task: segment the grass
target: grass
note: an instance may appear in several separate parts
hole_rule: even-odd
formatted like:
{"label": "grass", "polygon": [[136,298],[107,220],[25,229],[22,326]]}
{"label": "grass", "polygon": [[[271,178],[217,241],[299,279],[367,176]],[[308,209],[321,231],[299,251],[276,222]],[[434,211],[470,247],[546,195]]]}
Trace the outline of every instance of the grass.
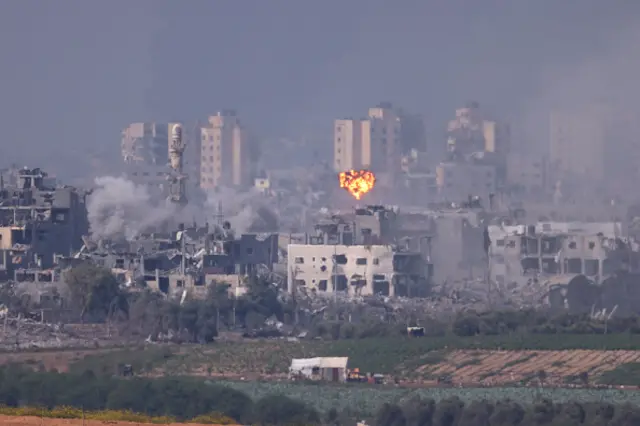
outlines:
{"label": "grass", "polygon": [[604,373],[599,377],[598,382],[602,384],[612,385],[635,386],[640,386],[640,363],[626,363],[628,364],[623,364],[612,370]]}

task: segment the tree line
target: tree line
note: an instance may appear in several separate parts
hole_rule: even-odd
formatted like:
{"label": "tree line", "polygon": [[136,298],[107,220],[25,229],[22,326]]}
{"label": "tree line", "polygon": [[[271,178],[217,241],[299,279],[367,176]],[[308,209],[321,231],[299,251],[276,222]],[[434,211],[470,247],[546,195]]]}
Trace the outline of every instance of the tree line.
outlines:
{"label": "tree line", "polygon": [[268,396],[254,402],[244,393],[229,388],[190,378],[161,378],[157,379],[133,378],[120,378],[105,376],[97,376],[88,370],[79,374],[51,372],[35,372],[15,366],[8,366],[0,369],[0,404],[8,407],[35,406],[48,409],[64,406],[81,408],[88,411],[107,410],[128,410],[153,416],[167,416],[185,420],[208,414],[224,415],[241,424],[320,424],[320,416],[317,411],[301,402],[279,395]]}
{"label": "tree line", "polygon": [[[0,367],[0,405],[11,407],[29,406],[50,409],[63,406],[80,408],[87,411],[110,410],[128,410],[156,417],[168,417],[184,420],[208,415],[213,418],[225,416],[241,424],[274,425],[350,425],[361,419],[348,412],[339,412],[334,409],[322,414],[301,402],[279,395],[271,395],[255,401],[243,393],[211,382],[189,378],[161,378],[155,379],[97,376],[89,371],[77,373],[38,372],[14,366]],[[386,403],[367,421],[377,426],[636,426],[640,423],[640,408],[632,405],[618,405],[601,402],[584,403],[575,401],[557,403],[543,399],[531,405],[524,405],[510,400],[465,402],[456,397],[438,401],[414,397],[396,404]]]}
{"label": "tree line", "polygon": [[433,400],[423,399],[413,399],[403,404],[384,404],[376,414],[374,424],[378,426],[542,426],[634,426],[640,424],[640,408],[632,405],[614,405],[601,402],[584,403],[576,402],[555,403],[549,400],[541,400],[530,406],[523,405],[509,400],[495,402],[479,401],[465,403],[458,398],[451,398],[437,402]]}

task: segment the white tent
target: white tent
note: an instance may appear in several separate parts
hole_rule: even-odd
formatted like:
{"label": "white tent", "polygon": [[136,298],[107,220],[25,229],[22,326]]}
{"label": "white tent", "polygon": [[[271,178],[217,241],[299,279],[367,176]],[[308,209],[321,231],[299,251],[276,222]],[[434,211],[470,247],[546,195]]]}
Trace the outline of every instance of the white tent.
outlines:
{"label": "white tent", "polygon": [[348,357],[316,357],[318,358],[298,359],[292,359],[290,370],[290,377],[303,377],[309,379],[335,381],[346,381]]}

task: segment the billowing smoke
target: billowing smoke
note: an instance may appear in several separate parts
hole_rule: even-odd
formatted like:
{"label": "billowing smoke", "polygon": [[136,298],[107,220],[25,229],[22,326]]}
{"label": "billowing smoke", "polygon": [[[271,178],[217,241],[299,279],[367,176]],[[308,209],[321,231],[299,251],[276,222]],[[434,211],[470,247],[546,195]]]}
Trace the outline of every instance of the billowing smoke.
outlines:
{"label": "billowing smoke", "polygon": [[160,225],[165,222],[176,214],[176,206],[164,200],[153,200],[151,195],[145,186],[138,185],[123,177],[116,177],[107,176],[95,178],[96,187],[88,199],[87,203],[88,217],[92,236],[97,239],[123,237],[130,240],[140,233]]}
{"label": "billowing smoke", "polygon": [[[227,188],[206,192],[206,200],[194,194],[190,197],[188,206],[182,207],[177,206],[168,201],[160,194],[151,194],[145,185],[138,185],[124,177],[103,176],[95,179],[95,188],[88,198],[87,207],[91,234],[94,239],[109,238],[121,238],[132,239],[141,233],[160,228],[174,229],[178,223],[197,223],[202,225],[206,221],[213,222],[221,206],[223,219],[230,222],[236,234],[248,232],[258,222],[264,222],[265,208],[260,192],[255,189],[242,192]],[[273,219],[267,221],[273,229]]]}
{"label": "billowing smoke", "polygon": [[219,208],[225,220],[229,221],[236,234],[241,234],[249,231],[255,221],[259,220],[259,210],[262,204],[260,193],[257,189],[253,188],[244,192],[239,192],[229,188],[220,188],[216,190],[207,192],[207,197],[205,207],[210,216],[218,213]]}

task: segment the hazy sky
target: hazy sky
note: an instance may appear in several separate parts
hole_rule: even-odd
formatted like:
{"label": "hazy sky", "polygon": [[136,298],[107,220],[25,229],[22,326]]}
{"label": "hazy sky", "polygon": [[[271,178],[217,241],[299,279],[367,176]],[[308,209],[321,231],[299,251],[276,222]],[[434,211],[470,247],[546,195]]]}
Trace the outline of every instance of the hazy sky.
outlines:
{"label": "hazy sky", "polygon": [[[236,108],[257,134],[267,137],[308,137],[330,145],[332,120],[338,116],[363,116],[368,106],[384,99],[425,115],[432,134],[438,134],[456,106],[474,98],[496,115],[527,124],[540,115],[560,88],[572,83],[571,97],[626,69],[613,83],[618,89],[634,83],[640,72],[637,55],[640,2],[632,0],[367,0],[107,0],[3,0],[0,4],[0,51],[3,66],[0,84],[0,123],[3,137],[0,143],[0,166],[14,161],[39,163],[61,176],[72,174],[72,165],[90,153],[116,159],[119,152],[120,130],[131,121],[180,119],[195,120],[222,108]],[[544,144],[530,134],[520,137],[529,144]],[[583,68],[596,69],[583,81]]]}

